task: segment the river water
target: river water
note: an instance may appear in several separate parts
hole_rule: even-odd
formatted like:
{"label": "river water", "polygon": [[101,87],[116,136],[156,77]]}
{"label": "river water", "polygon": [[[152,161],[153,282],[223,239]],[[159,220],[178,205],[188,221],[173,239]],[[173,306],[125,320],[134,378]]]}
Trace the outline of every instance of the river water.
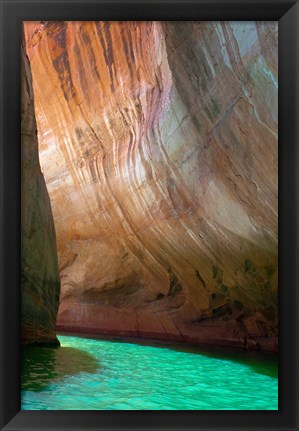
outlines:
{"label": "river water", "polygon": [[22,356],[22,410],[274,410],[278,409],[278,382],[277,361],[275,357],[255,353],[231,352],[220,350],[209,351],[189,346],[149,344],[88,338],[80,336],[58,335],[62,347],[57,349],[41,347],[23,347]]}

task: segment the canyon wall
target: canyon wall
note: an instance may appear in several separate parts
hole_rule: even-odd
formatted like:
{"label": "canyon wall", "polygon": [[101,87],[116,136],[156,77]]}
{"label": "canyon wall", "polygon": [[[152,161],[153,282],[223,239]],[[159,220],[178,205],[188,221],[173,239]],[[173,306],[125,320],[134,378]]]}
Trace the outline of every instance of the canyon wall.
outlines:
{"label": "canyon wall", "polygon": [[55,345],[59,345],[55,327],[59,303],[60,285],[54,225],[50,202],[44,178],[41,172],[38,154],[37,129],[34,110],[34,101],[32,85],[32,80],[29,62],[22,43],[21,50],[21,340],[22,344],[29,344],[33,343]]}
{"label": "canyon wall", "polygon": [[25,26],[26,46],[32,69],[41,166],[50,196],[56,229],[59,264],[62,286],[57,327],[66,330],[147,337],[203,343],[242,346],[246,348],[277,350],[278,307],[277,302],[278,280],[278,163],[277,116],[278,30],[276,22],[26,22]]}

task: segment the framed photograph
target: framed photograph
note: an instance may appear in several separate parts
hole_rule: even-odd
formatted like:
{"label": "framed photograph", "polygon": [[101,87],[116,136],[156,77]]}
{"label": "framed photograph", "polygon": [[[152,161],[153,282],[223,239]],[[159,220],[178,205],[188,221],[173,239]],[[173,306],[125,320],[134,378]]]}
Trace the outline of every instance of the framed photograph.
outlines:
{"label": "framed photograph", "polygon": [[131,429],[298,430],[298,422],[298,210],[298,2],[282,0],[105,1],[97,0],[1,0],[1,118],[2,122],[1,169],[1,382],[0,417],[2,430]]}

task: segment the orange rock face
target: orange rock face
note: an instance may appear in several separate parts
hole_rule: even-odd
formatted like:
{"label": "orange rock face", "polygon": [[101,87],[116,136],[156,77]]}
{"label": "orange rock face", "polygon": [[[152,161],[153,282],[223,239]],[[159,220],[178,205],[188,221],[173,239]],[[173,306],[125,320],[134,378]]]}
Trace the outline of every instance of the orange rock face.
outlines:
{"label": "orange rock face", "polygon": [[277,142],[277,22],[26,22],[25,26],[27,50],[32,69],[40,150],[40,159],[51,201],[55,223],[62,290],[58,321],[58,328],[78,331],[182,340],[203,343],[225,344],[273,350],[277,349]]}

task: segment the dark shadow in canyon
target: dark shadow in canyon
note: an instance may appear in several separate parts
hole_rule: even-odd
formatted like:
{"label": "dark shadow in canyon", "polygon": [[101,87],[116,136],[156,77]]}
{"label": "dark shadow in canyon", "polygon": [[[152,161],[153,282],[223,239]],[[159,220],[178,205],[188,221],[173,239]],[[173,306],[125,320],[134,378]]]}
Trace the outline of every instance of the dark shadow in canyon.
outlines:
{"label": "dark shadow in canyon", "polygon": [[57,349],[30,345],[22,348],[21,373],[21,382],[22,390],[26,390],[38,392],[46,389],[48,385],[64,378],[84,372],[94,374],[98,372],[100,365],[98,361],[91,355],[85,351],[70,347],[61,347]]}
{"label": "dark shadow in canyon", "polygon": [[172,345],[162,344],[158,342],[151,345],[161,348],[166,348],[190,354],[201,355],[225,361],[232,361],[247,366],[256,373],[275,378],[278,378],[278,363],[276,354],[271,353],[267,354],[262,352],[246,351],[230,348],[231,349],[219,346],[204,346],[188,345],[176,344]]}
{"label": "dark shadow in canyon", "polygon": [[217,359],[232,361],[247,366],[256,373],[264,375],[269,377],[278,378],[278,363],[277,356],[274,352],[269,354],[258,351],[245,351],[237,349],[236,350],[224,348],[220,346],[212,346],[207,349],[191,345],[193,346],[173,346],[172,349],[191,354],[198,354]]}

